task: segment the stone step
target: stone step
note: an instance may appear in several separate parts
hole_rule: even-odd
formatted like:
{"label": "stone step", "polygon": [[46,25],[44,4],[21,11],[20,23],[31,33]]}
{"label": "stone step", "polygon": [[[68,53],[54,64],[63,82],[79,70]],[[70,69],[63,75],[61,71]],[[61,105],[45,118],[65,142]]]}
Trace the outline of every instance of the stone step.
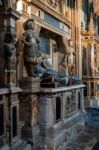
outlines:
{"label": "stone step", "polygon": [[86,110],[87,115],[95,116],[99,116],[99,107],[88,107],[84,110]]}
{"label": "stone step", "polygon": [[12,148],[10,149],[12,150],[31,150],[31,146],[24,141],[22,143],[15,148],[16,147]]}
{"label": "stone step", "polygon": [[98,121],[99,123],[99,107],[86,107],[85,110],[86,110],[85,117],[85,123],[86,125],[91,124],[93,123],[91,122],[97,122]]}
{"label": "stone step", "polygon": [[94,112],[99,113],[99,107],[95,106],[97,107],[87,107],[85,108],[86,112],[91,113],[93,112],[94,114]]}
{"label": "stone step", "polygon": [[8,145],[4,145],[6,146],[0,147],[0,150],[9,150],[9,149]]}

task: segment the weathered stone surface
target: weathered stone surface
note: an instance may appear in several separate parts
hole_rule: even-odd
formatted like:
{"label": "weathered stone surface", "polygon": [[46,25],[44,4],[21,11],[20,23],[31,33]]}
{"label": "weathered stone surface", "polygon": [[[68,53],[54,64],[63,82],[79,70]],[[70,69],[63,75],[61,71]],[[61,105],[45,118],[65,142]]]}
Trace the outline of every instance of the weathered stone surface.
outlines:
{"label": "weathered stone surface", "polygon": [[[37,87],[35,90],[34,87],[36,82],[38,87],[38,84],[40,84],[40,82],[38,83],[39,80],[37,79],[32,79],[32,77],[30,81],[30,79],[26,79],[27,83],[27,85],[24,79],[23,85],[24,86],[22,86],[24,90],[22,91],[26,91],[20,96],[20,119],[24,121],[24,125],[22,129],[22,138],[32,145],[32,146],[36,144],[38,140],[39,136],[39,101],[38,97],[35,92],[36,89],[37,91]],[[36,94],[33,94],[34,93]]]}
{"label": "weathered stone surface", "polygon": [[24,90],[35,92],[38,90],[39,90],[40,86],[40,80],[41,82],[40,78],[33,78],[31,77],[27,78],[28,77],[24,78],[20,81],[20,87]]}
{"label": "weathered stone surface", "polygon": [[[49,92],[48,89],[42,89],[42,93],[40,97],[40,135],[39,144],[41,149],[58,150],[63,149],[61,150],[65,150],[66,145],[69,140],[75,135],[76,135],[83,121],[83,101],[83,96],[82,87],[84,86],[81,86],[81,89],[78,90],[78,86],[73,89],[69,89],[69,87],[49,89],[51,90]],[[58,121],[57,119],[57,108],[56,101],[58,100],[57,97],[59,98],[60,96],[60,104],[61,108],[60,117]],[[65,106],[67,106],[66,101],[68,96],[69,96],[71,100],[70,99],[71,106],[69,103],[70,111],[67,108],[67,111]],[[72,95],[74,92],[76,96],[76,97],[74,96],[73,98]],[[72,107],[75,102],[75,107],[76,108]],[[79,101],[80,99],[80,105],[78,105]],[[80,93],[80,98],[79,95],[79,91]]]}

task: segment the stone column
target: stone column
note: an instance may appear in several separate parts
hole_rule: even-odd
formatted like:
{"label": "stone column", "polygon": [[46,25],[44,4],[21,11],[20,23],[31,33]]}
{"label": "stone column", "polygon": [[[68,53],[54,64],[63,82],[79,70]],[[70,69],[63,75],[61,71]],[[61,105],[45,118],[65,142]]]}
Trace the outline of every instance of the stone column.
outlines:
{"label": "stone column", "polygon": [[[20,86],[23,90],[24,91],[21,97],[20,98],[20,120],[21,118],[24,122],[24,127],[22,129],[22,138],[28,141],[33,147],[35,150],[35,147],[38,141],[39,135],[39,114],[40,116],[39,111],[39,100],[37,94],[39,90],[40,86],[40,80],[39,78],[27,77],[28,78],[23,78],[21,82],[20,80]],[[22,96],[22,100],[21,98]]]}
{"label": "stone column", "polygon": [[95,61],[94,48],[94,44],[91,44],[91,75],[94,76],[95,74]]}
{"label": "stone column", "polygon": [[8,9],[8,12],[6,18],[7,16],[6,23],[7,23],[6,28],[4,40],[3,50],[4,50],[5,67],[5,86],[9,87],[14,86],[16,86],[16,79],[17,63],[17,56],[18,52],[15,45],[17,41],[16,32],[16,21],[20,18],[20,14],[16,11],[11,9]]}
{"label": "stone column", "polygon": [[99,44],[97,44],[96,47],[96,65],[98,69],[99,67]]}
{"label": "stone column", "polygon": [[52,126],[54,123],[55,118],[54,114],[55,116],[54,112],[53,97],[49,96],[44,96],[40,97],[40,125],[43,126],[43,125],[46,126]]}
{"label": "stone column", "polygon": [[0,8],[0,72],[1,70],[0,75],[0,87],[4,87],[4,79],[5,75],[4,68],[4,58],[3,45],[4,40],[5,28],[4,23],[5,25],[3,10],[4,12],[3,8]]}

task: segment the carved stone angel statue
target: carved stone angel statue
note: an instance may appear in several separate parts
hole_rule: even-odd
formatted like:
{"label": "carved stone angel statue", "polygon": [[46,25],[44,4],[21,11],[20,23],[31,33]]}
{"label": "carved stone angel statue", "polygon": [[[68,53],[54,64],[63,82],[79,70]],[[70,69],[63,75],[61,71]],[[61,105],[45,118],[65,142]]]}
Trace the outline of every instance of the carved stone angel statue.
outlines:
{"label": "carved stone angel statue", "polygon": [[34,29],[35,25],[34,20],[32,19],[27,20],[24,24],[24,28],[25,32],[23,34],[22,41],[24,44],[24,53],[23,51],[24,64],[26,68],[28,76],[37,77],[37,74],[35,74],[35,68],[37,64],[41,62],[42,57],[41,50],[40,39],[35,37]]}

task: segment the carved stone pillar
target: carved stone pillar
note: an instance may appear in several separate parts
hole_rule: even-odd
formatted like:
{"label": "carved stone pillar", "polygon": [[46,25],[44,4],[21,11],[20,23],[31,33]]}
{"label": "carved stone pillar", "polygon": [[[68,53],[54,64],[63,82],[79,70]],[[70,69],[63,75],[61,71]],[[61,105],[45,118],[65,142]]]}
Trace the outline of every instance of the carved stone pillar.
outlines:
{"label": "carved stone pillar", "polygon": [[95,59],[94,48],[94,44],[91,44],[91,75],[94,76],[95,74]]}
{"label": "carved stone pillar", "polygon": [[[16,40],[16,21],[20,18],[20,14],[14,9],[13,4],[16,4],[16,0],[5,0],[2,2],[4,2],[2,7],[0,7],[0,43],[1,41],[0,48],[0,65],[2,64],[1,68],[0,68],[2,73],[4,74],[0,75],[0,81],[2,81],[2,83],[0,86],[4,89],[2,90],[6,92],[0,93],[5,96],[4,107],[4,114],[6,114],[6,118],[4,118],[4,119],[6,123],[5,127],[6,137],[6,142],[8,146],[12,149],[16,149],[17,146],[20,150],[20,144],[21,144],[25,145],[24,149],[28,148],[27,147],[27,143],[26,142],[24,143],[21,139],[21,129],[22,125],[19,119],[19,102],[18,95],[21,91],[22,90],[18,87],[16,87],[16,74],[17,68],[16,64],[17,56],[17,52],[15,44]],[[6,150],[10,149],[8,147],[4,149]]]}
{"label": "carved stone pillar", "polygon": [[16,77],[17,65],[16,67],[17,63],[17,57],[18,51],[17,53],[16,47],[15,45],[17,41],[16,34],[16,23],[17,19],[21,18],[20,17],[20,14],[17,12],[11,9],[8,9],[7,18],[6,22],[7,22],[6,30],[5,32],[4,45],[3,47],[4,51],[5,65],[5,86],[9,87],[12,86],[16,86]]}
{"label": "carved stone pillar", "polygon": [[20,86],[23,90],[24,91],[22,95],[22,100],[20,96],[20,117],[25,123],[23,128],[22,129],[22,135],[23,139],[27,140],[30,144],[34,147],[38,141],[39,135],[39,129],[40,131],[39,126],[39,100],[37,94],[39,90],[40,86],[40,79],[38,78],[33,78],[27,77],[29,78],[23,78],[21,82],[20,80]]}
{"label": "carved stone pillar", "polygon": [[97,44],[96,47],[96,65],[98,69],[99,67],[99,44]]}

